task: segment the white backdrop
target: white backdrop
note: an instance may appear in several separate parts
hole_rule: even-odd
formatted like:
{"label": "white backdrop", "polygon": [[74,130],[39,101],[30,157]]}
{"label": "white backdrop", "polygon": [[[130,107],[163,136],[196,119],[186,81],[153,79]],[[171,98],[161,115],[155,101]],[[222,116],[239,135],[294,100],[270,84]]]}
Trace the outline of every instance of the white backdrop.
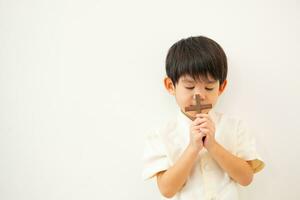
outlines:
{"label": "white backdrop", "polygon": [[260,152],[266,163],[265,170],[256,175],[253,183],[242,191],[243,200],[262,199],[269,200],[300,199],[299,185],[300,177],[299,146],[300,82],[299,78],[300,70],[300,3],[296,0],[240,1],[236,0],[218,1],[141,1],[137,0],[117,1],[72,1],[64,0],[34,1],[0,0],[0,200],[37,200],[122,199],[147,200],[160,199],[154,181],[142,182],[141,177],[142,164],[141,159],[146,132],[177,112],[174,99],[165,92],[161,81],[165,74],[164,63],[168,48],[175,42],[182,38],[198,35],[208,36],[215,40],[224,48],[229,60],[228,88],[218,103],[217,110],[238,116],[248,122],[256,132]]}

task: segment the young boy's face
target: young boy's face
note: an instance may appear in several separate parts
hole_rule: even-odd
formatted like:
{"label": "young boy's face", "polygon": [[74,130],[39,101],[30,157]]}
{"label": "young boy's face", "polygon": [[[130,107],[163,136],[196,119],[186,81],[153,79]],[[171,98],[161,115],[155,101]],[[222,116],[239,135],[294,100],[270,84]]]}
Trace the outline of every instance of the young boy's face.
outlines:
{"label": "young boy's face", "polygon": [[[186,75],[187,76],[181,76],[178,82],[175,86],[170,78],[166,77],[164,81],[165,86],[169,93],[175,96],[176,101],[181,110],[185,113],[191,116],[195,117],[196,113],[195,111],[185,112],[185,107],[191,106],[196,104],[195,95],[199,93],[201,100],[201,104],[212,104],[213,108],[217,101],[218,98],[224,90],[227,82],[226,79],[221,86],[219,81],[214,80],[211,76],[205,77],[199,77],[199,79],[195,80],[190,76]],[[208,113],[209,110],[204,110],[204,113]]]}

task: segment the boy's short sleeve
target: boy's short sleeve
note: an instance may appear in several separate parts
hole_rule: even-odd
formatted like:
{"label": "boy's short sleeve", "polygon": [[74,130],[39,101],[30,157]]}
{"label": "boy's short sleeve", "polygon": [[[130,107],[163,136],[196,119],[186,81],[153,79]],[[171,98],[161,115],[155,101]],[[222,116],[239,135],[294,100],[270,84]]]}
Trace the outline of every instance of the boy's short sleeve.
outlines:
{"label": "boy's short sleeve", "polygon": [[236,153],[237,156],[247,161],[250,165],[253,170],[254,174],[260,171],[264,168],[265,164],[264,163],[257,152],[256,146],[256,142],[254,137],[251,133],[249,129],[244,123],[240,121],[238,125]]}
{"label": "boy's short sleeve", "polygon": [[159,172],[166,170],[170,167],[170,163],[164,146],[160,136],[157,132],[148,135],[146,139],[146,144],[143,156],[143,167],[142,178],[145,180],[151,178],[157,174]]}

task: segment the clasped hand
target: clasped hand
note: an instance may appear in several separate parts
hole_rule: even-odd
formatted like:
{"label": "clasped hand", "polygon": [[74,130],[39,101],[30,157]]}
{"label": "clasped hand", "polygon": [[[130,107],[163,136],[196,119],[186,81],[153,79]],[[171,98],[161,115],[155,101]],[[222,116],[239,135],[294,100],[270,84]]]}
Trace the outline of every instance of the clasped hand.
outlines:
{"label": "clasped hand", "polygon": [[195,120],[191,123],[190,130],[190,145],[200,151],[204,146],[208,151],[216,142],[215,139],[215,127],[214,123],[208,114],[197,114]]}

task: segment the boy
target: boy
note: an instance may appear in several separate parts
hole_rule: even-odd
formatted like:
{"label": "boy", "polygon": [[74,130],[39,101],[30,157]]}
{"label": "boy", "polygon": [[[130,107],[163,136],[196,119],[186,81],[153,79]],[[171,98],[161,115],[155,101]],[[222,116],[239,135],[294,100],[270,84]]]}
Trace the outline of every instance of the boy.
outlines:
{"label": "boy", "polygon": [[[206,37],[200,36],[180,40],[169,49],[166,61],[166,70],[167,76],[164,80],[165,87],[170,94],[174,96],[179,107],[178,116],[156,132],[148,136],[144,156],[144,164],[143,179],[156,177],[158,187],[164,199],[169,198],[180,200],[207,200],[211,199],[226,200],[238,200],[237,185],[247,186],[252,182],[253,174],[261,170],[264,166],[257,153],[253,136],[249,133],[241,121],[214,111],[214,107],[219,97],[226,88],[227,64],[227,58],[222,48],[214,41]],[[202,104],[211,104],[213,109],[207,109],[200,113],[193,111],[186,112],[185,108],[195,104],[195,95],[200,95]]]}

